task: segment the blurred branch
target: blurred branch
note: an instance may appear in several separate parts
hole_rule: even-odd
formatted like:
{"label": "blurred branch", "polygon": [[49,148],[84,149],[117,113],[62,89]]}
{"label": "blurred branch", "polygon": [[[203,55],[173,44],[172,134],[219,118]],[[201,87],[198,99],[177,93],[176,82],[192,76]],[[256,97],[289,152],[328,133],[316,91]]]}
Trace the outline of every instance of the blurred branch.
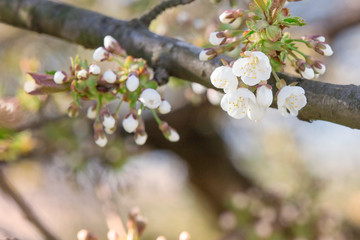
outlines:
{"label": "blurred branch", "polygon": [[16,190],[8,180],[3,172],[2,168],[0,166],[0,189],[6,194],[13,199],[18,206],[22,211],[24,215],[37,229],[44,237],[47,240],[57,240],[57,238],[48,230],[46,228],[40,221],[30,207],[22,197],[19,192],[16,191]]}
{"label": "blurred branch", "polygon": [[140,20],[144,25],[149,26],[153,20],[155,20],[161,13],[167,9],[181,5],[186,5],[196,0],[166,0],[157,5],[147,13],[143,15],[140,19]]}
{"label": "blurred branch", "polygon": [[[151,32],[138,20],[128,22],[115,19],[97,13],[60,3],[43,0],[0,0],[0,21],[18,27],[50,35],[82,45],[88,48],[94,48],[102,45],[103,37],[110,34],[118,40],[130,55],[143,58],[148,61],[151,66],[161,65],[170,75],[190,81],[199,83],[207,87],[212,87],[209,79],[210,75],[215,68],[221,65],[220,56],[208,62],[199,61],[198,56],[201,49],[190,44],[174,39],[157,35]],[[288,83],[297,82],[305,89],[308,103],[299,115],[299,119],[308,121],[317,120],[329,121],[353,128],[360,128],[360,86],[350,85],[337,85],[303,79],[282,74],[281,75]],[[269,80],[274,84],[274,78]]]}

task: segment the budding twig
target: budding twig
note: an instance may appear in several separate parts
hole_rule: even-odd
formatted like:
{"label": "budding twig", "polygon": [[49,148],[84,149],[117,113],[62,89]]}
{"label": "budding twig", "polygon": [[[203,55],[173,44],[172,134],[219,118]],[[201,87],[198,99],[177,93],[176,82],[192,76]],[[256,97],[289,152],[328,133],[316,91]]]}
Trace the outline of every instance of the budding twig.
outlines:
{"label": "budding twig", "polygon": [[140,20],[144,25],[149,26],[151,22],[155,19],[164,11],[169,8],[175,7],[181,5],[186,5],[196,0],[166,0],[157,5],[147,13],[140,18]]}

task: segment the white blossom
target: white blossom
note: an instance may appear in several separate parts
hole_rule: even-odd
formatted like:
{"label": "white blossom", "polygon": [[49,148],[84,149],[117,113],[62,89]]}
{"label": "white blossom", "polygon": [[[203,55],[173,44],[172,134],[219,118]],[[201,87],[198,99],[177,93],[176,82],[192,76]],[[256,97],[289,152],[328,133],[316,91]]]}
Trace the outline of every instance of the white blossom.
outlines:
{"label": "white blossom", "polygon": [[119,45],[118,44],[118,41],[116,39],[109,35],[107,35],[106,37],[105,35],[104,42],[104,47],[109,50],[111,50],[115,48],[115,46]]}
{"label": "white blossom", "polygon": [[[219,32],[212,32],[209,37],[209,42],[213,45],[217,46],[221,44],[225,38],[225,36],[222,36],[223,35]],[[219,36],[220,34],[221,36]]]}
{"label": "white blossom", "polygon": [[103,75],[103,79],[108,83],[114,83],[116,81],[117,77],[115,73],[113,71],[109,70],[107,71],[105,71]]}
{"label": "white blossom", "polygon": [[101,47],[100,47],[96,49],[93,54],[93,59],[98,62],[100,62],[108,59],[109,58],[109,54],[110,54],[105,48]]}
{"label": "white blossom", "polygon": [[136,90],[139,86],[139,78],[135,75],[133,74],[129,76],[126,82],[126,86],[129,91],[132,92]]}
{"label": "white blossom", "polygon": [[316,65],[313,66],[313,68],[318,74],[323,75],[326,71],[326,66],[324,64],[320,63],[317,63],[322,67],[320,68],[316,67]]}
{"label": "white blossom", "polygon": [[92,75],[99,75],[101,73],[101,69],[98,65],[94,64],[91,64],[89,67],[89,73]]}
{"label": "white blossom", "polygon": [[116,122],[115,118],[112,115],[104,114],[102,123],[104,127],[104,128],[111,129],[115,126]]}
{"label": "white blossom", "polygon": [[95,119],[97,114],[96,107],[92,106],[88,108],[87,113],[87,118],[91,119]]}
{"label": "white blossom", "polygon": [[241,77],[242,81],[249,86],[253,86],[257,84],[261,81],[267,80],[270,78],[271,70],[272,70],[269,59],[265,54],[259,51],[249,52],[251,51],[246,51],[245,54],[247,57],[236,60],[233,66],[232,70],[235,75]]}
{"label": "white blossom", "polygon": [[170,129],[170,133],[168,137],[168,140],[172,142],[176,142],[179,141],[180,137],[176,130],[172,128]]}
{"label": "white blossom", "polygon": [[307,99],[306,98],[304,89],[298,86],[284,86],[280,91],[277,97],[277,102],[278,108],[280,112],[283,116],[287,116],[289,111],[292,116],[296,116],[298,115],[298,111],[304,107],[307,103]]}
{"label": "white blossom", "polygon": [[202,61],[206,61],[211,59],[216,56],[216,51],[215,53],[213,49],[203,49],[199,54],[199,60]]}
{"label": "white blossom", "polygon": [[149,88],[147,89],[145,89],[141,94],[139,98],[140,102],[142,102],[144,105],[145,106],[151,109],[155,109],[159,107],[161,103],[161,97],[157,91],[153,89]]}
{"label": "white blossom", "polygon": [[130,133],[134,132],[137,127],[138,127],[139,123],[138,119],[134,118],[133,114],[129,114],[126,118],[123,119],[122,124],[123,127],[126,132]]}
{"label": "white blossom", "polygon": [[207,92],[206,96],[207,96],[208,101],[213,105],[219,105],[223,96],[225,95],[213,89],[208,89]]}
{"label": "white blossom", "polygon": [[251,101],[249,101],[249,107],[247,111],[247,115],[249,119],[256,122],[262,119],[265,115],[266,111],[268,107],[265,107],[261,106],[257,103],[255,103]]}
{"label": "white blossom", "polygon": [[108,141],[105,135],[100,135],[102,136],[98,136],[98,137],[95,141],[95,142],[98,146],[103,147],[107,144]]}
{"label": "white blossom", "polygon": [[77,78],[80,79],[87,79],[88,75],[88,74],[87,70],[83,69],[77,72]]}
{"label": "white blossom", "polygon": [[262,87],[257,88],[256,93],[256,99],[257,105],[261,106],[262,107],[267,108],[272,104],[273,100],[273,95],[272,91],[268,86],[264,85],[260,86]]}
{"label": "white blossom", "polygon": [[236,18],[235,21],[234,21],[231,23],[229,23],[230,27],[230,28],[235,29],[239,28],[242,22],[242,19],[240,18]]}
{"label": "white blossom", "polygon": [[233,17],[230,17],[233,15],[231,11],[225,11],[221,14],[220,14],[219,18],[220,22],[225,24],[229,24],[234,20]]}
{"label": "white blossom", "polygon": [[326,56],[331,56],[333,55],[333,51],[329,44],[323,44],[325,48],[320,50],[324,51],[323,52],[325,57]]}
{"label": "white blossom", "polygon": [[194,93],[199,94],[199,95],[204,93],[205,92],[207,88],[202,85],[198,83],[191,83],[191,87]]}
{"label": "white blossom", "polygon": [[171,110],[171,106],[169,102],[165,100],[162,100],[162,101],[159,107],[158,106],[158,111],[162,114],[166,114],[170,112]]}
{"label": "white blossom", "polygon": [[326,40],[327,39],[323,36],[317,36],[313,38],[313,40],[321,42],[325,42]]}
{"label": "white blossom", "polygon": [[139,134],[135,134],[134,140],[135,138],[135,143],[138,145],[144,145],[147,140],[148,136],[146,132],[145,133]]}
{"label": "white blossom", "polygon": [[251,107],[250,106],[250,102],[251,102],[256,105],[256,99],[254,94],[249,90],[245,88],[238,88],[240,89],[233,90],[225,94],[221,101],[220,105],[222,109],[228,113],[231,117],[238,119],[244,118]]}
{"label": "white blossom", "polygon": [[304,66],[304,70],[299,69],[301,76],[306,79],[310,79],[310,80],[314,78],[315,76],[314,70],[313,69],[310,65],[306,64]]}
{"label": "white blossom", "polygon": [[54,82],[58,84],[63,84],[65,81],[67,77],[66,76],[62,71],[56,71],[54,75]]}
{"label": "white blossom", "polygon": [[104,128],[105,132],[110,135],[112,134],[116,131],[116,127],[115,126],[112,128]]}
{"label": "white blossom", "polygon": [[237,88],[238,84],[238,80],[236,76],[235,76],[231,67],[227,66],[220,66],[215,69],[212,73],[210,77],[211,83],[217,88],[222,88],[224,91],[226,93]]}

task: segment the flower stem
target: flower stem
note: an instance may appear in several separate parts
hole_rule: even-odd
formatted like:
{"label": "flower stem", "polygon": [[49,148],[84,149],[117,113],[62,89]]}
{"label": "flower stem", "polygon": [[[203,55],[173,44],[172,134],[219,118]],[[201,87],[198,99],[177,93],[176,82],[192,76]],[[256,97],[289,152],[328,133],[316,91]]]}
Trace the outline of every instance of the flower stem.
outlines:
{"label": "flower stem", "polygon": [[307,56],[296,48],[293,47],[288,45],[287,47],[293,51],[294,51],[303,56],[305,60]]}
{"label": "flower stem", "polygon": [[102,96],[100,93],[98,96],[98,102],[96,108],[96,113],[97,117],[96,121],[99,122],[100,122],[100,110],[102,106]]}
{"label": "flower stem", "polygon": [[160,118],[158,116],[154,109],[151,109],[152,114],[154,117],[154,118],[158,124],[161,124],[162,122]]}
{"label": "flower stem", "polygon": [[272,69],[272,73],[277,82],[280,82],[280,79],[276,72]]}
{"label": "flower stem", "polygon": [[123,63],[118,59],[114,57],[113,60],[117,63],[122,67],[124,67]]}
{"label": "flower stem", "polygon": [[117,115],[120,109],[121,105],[123,101],[122,98],[119,102],[119,103],[115,111],[115,115]]}

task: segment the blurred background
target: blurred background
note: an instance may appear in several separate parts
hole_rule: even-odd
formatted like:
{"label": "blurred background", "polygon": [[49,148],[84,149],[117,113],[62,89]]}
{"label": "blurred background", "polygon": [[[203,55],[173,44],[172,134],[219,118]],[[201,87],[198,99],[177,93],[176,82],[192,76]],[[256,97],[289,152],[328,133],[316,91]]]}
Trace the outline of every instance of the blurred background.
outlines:
{"label": "blurred background", "polygon": [[[59,239],[75,239],[78,231],[85,228],[104,240],[109,227],[120,227],[119,216],[126,223],[128,210],[137,205],[147,219],[147,227],[143,239],[154,239],[161,234],[168,239],[177,239],[181,231],[187,230],[193,239],[296,240],[360,240],[360,153],[357,148],[360,143],[360,131],[322,121],[304,122],[294,118],[283,118],[276,109],[271,109],[262,121],[254,123],[247,119],[241,120],[230,119],[220,108],[209,103],[218,102],[214,94],[199,86],[177,79],[171,79],[168,85],[162,87],[162,94],[173,106],[173,112],[162,117],[178,130],[182,140],[177,143],[168,143],[158,130],[155,122],[150,117],[146,122],[149,138],[144,147],[135,146],[132,136],[119,129],[105,149],[100,149],[93,143],[91,121],[86,120],[84,112],[77,120],[62,117],[72,98],[64,94],[36,97],[24,93],[33,86],[27,72],[44,72],[50,70],[67,70],[70,65],[69,57],[78,54],[90,60],[93,51],[49,36],[21,30],[0,23],[0,148],[1,186],[7,178],[13,191],[26,201],[45,228]],[[292,36],[323,34],[336,53],[330,58],[323,59],[316,53],[308,53],[326,63],[327,73],[317,80],[339,84],[360,84],[360,2],[356,0],[305,0],[288,4],[291,13],[304,18],[308,26],[291,29]],[[193,3],[168,10],[151,24],[150,29],[159,34],[177,38],[201,47],[207,46],[209,33],[221,27],[217,17],[222,11],[231,8],[229,1],[217,3],[206,0],[197,0]],[[45,238],[24,215],[24,211],[4,189],[0,193],[0,240],[9,236],[31,240]],[[161,1],[153,0],[67,0],[68,4],[96,11],[112,17],[127,20],[138,17]],[[238,0],[235,5],[246,8],[247,2]],[[120,120],[129,111],[124,107],[121,111]]]}

